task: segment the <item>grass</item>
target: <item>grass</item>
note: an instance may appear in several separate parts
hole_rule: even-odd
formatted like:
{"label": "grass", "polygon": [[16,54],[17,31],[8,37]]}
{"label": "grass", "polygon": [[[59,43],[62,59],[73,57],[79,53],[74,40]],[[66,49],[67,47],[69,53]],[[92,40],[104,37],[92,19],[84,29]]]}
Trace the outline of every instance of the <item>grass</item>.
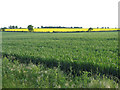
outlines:
{"label": "grass", "polygon": [[3,88],[117,88],[118,86],[118,85],[115,81],[111,80],[105,76],[102,78],[99,74],[95,76],[89,76],[92,74],[89,72],[82,72],[84,73],[80,76],[75,76],[74,78],[71,74],[67,75],[62,71],[61,71],[59,67],[54,67],[53,69],[44,67],[44,65],[40,64],[37,66],[32,63],[27,64],[29,65],[21,64],[17,61],[17,60],[13,62],[9,60],[6,58],[4,58],[3,61]]}
{"label": "grass", "polygon": [[[35,88],[33,87],[52,88],[58,88],[63,87],[61,88],[76,87],[103,87],[114,88],[118,87],[118,80],[119,82],[118,75],[118,33],[116,32],[100,32],[68,33],[35,33],[7,32],[3,32],[2,52],[3,56],[3,87],[30,87]],[[10,84],[8,83],[11,82]]]}

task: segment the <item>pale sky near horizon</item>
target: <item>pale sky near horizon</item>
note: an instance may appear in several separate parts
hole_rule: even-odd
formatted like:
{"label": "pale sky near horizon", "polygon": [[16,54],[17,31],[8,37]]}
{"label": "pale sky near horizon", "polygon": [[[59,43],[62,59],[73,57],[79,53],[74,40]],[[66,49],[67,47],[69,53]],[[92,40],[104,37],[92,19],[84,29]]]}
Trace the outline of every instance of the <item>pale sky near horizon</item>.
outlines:
{"label": "pale sky near horizon", "polygon": [[112,27],[110,28],[118,27],[118,4],[119,0],[0,0],[0,28],[5,26],[7,27],[11,25],[17,25],[18,27],[22,27],[26,28],[27,26],[31,24],[35,27],[46,26],[66,26],[71,27],[77,26],[85,28],[94,27],[92,28],[99,27]]}

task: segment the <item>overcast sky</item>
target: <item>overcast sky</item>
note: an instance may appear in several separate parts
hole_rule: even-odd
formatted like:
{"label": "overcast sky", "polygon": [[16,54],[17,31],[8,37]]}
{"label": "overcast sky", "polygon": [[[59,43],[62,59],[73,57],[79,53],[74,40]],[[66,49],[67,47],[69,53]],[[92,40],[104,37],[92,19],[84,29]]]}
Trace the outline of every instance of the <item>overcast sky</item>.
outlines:
{"label": "overcast sky", "polygon": [[12,25],[16,25],[20,27],[26,27],[30,24],[31,24],[36,27],[45,26],[74,26],[79,26],[84,28],[95,27],[118,27],[118,1],[120,0],[0,0],[0,27],[2,27]]}

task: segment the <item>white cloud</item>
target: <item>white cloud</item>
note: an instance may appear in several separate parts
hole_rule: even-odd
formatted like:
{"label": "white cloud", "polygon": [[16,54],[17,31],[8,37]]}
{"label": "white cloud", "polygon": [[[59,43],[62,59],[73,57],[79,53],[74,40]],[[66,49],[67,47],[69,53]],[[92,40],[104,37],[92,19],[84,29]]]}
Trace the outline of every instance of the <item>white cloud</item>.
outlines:
{"label": "white cloud", "polygon": [[0,8],[0,13],[1,11],[0,18],[0,27],[12,25],[16,25],[24,27],[27,27],[27,25],[31,24],[35,26],[42,26],[40,25],[47,26],[74,26],[93,27],[100,27],[104,26],[113,27],[117,27],[118,25],[118,1],[120,0],[1,0],[0,3],[1,3]]}

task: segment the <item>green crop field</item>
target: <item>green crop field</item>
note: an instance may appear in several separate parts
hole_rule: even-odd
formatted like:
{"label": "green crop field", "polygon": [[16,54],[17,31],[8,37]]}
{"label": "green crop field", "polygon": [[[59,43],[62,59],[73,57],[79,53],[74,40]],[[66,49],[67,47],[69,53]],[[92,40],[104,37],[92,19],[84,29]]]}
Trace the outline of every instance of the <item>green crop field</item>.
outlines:
{"label": "green crop field", "polygon": [[35,88],[35,87],[42,88],[76,88],[80,87],[85,88],[99,87],[104,88],[117,88],[118,86],[119,79],[118,70],[118,32],[94,32],[72,33],[35,33],[13,32],[3,32],[2,35],[2,47],[3,67],[3,71],[2,69],[3,77],[3,84],[3,88],[9,88],[7,87],[18,88],[22,87],[26,88],[28,87]]}

